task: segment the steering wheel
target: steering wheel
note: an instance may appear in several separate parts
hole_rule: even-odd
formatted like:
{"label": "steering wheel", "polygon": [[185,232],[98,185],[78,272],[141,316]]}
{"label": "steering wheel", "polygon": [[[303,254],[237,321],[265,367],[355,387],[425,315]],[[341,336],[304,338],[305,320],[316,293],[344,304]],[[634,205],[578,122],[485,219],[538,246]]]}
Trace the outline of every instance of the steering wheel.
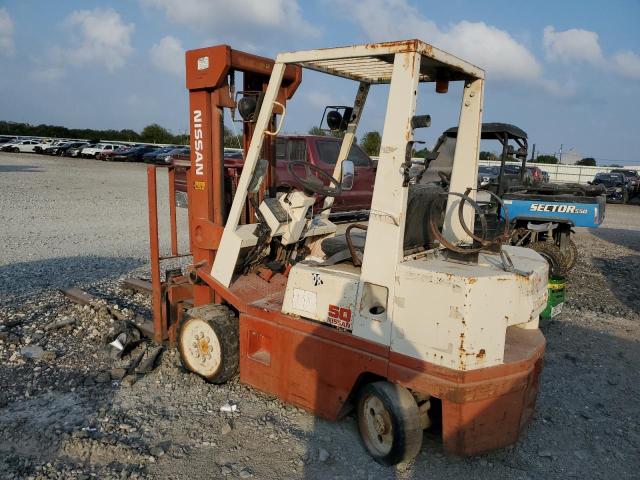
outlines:
{"label": "steering wheel", "polygon": [[[332,176],[317,166],[304,161],[289,161],[287,168],[296,181],[305,191],[328,197],[334,197],[338,195],[342,192],[342,188],[341,183]],[[305,177],[301,177],[294,169],[299,166],[303,166],[305,170]],[[316,173],[330,181],[327,187],[321,179],[311,173]]]}

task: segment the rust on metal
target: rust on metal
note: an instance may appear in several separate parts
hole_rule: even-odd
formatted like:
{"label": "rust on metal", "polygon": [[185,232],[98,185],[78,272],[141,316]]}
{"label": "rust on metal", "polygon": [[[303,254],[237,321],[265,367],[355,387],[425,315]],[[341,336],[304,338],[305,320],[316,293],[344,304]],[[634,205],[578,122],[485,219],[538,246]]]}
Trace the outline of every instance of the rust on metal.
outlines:
{"label": "rust on metal", "polygon": [[156,174],[156,167],[150,164],[147,168],[148,196],[149,230],[150,248],[150,261],[152,292],[152,311],[154,327],[154,340],[161,343],[165,337],[166,332],[163,324],[162,311],[162,298],[160,270],[160,260],[158,230],[157,195]]}
{"label": "rust on metal", "polygon": [[170,227],[171,249],[172,255],[177,256],[178,254],[178,242],[176,220],[176,200],[175,177],[175,170],[172,166],[168,168],[169,196],[170,222]]}

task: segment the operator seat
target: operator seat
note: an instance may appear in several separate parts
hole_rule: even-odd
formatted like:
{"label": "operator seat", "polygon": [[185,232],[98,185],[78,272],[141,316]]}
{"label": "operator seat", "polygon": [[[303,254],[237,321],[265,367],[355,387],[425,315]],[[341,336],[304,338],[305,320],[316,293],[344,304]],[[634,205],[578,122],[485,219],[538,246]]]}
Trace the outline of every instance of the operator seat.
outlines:
{"label": "operator seat", "polygon": [[454,156],[456,145],[456,138],[448,137],[444,135],[438,140],[433,152],[438,152],[437,158],[429,163],[429,165],[422,175],[420,183],[424,184],[428,184],[440,181],[439,171],[450,177],[452,172]]}
{"label": "operator seat", "polygon": [[[430,209],[433,201],[437,199],[444,190],[438,184],[416,184],[408,186],[407,214],[404,235],[404,253],[409,254],[431,248],[434,240],[431,235],[428,226]],[[347,243],[345,234],[341,234],[326,239],[321,242],[321,249],[328,259],[334,257],[336,262],[346,260],[351,258]],[[351,240],[355,250],[363,254],[366,241],[366,231],[355,229],[350,232]],[[441,228],[443,223],[445,202],[443,202],[440,211],[436,212],[437,217],[437,225]]]}

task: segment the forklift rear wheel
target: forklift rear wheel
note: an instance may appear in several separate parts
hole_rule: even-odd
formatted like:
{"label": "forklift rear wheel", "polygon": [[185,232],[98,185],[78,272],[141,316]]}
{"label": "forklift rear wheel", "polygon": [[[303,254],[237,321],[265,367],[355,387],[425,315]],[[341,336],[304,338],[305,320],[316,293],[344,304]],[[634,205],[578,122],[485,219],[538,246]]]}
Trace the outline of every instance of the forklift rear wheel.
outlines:
{"label": "forklift rear wheel", "polygon": [[562,275],[564,268],[564,257],[561,252],[559,247],[553,243],[545,241],[541,241],[537,242],[532,242],[528,247],[538,252],[549,264],[549,276],[555,276]]}
{"label": "forklift rear wheel", "polygon": [[419,408],[412,394],[404,387],[384,381],[369,383],[363,388],[359,397],[357,408],[358,425],[361,437],[366,448],[377,462],[387,465],[392,465],[410,460],[418,454],[422,445],[423,433],[421,425]]}
{"label": "forklift rear wheel", "polygon": [[199,375],[209,382],[214,383],[223,383],[229,380],[237,373],[239,360],[239,339],[238,322],[233,313],[227,307],[220,305],[207,305],[189,310],[187,317],[182,323],[179,330],[178,347],[183,365],[187,369]]}

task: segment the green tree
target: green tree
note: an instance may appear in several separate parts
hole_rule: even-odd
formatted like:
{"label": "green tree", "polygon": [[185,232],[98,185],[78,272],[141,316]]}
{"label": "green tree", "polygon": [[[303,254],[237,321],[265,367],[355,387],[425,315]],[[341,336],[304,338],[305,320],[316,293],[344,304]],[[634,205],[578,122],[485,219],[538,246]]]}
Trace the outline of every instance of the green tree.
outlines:
{"label": "green tree", "polygon": [[377,131],[372,131],[364,134],[361,140],[360,145],[367,154],[371,156],[378,156],[380,151],[381,141],[381,134]]}
{"label": "green tree", "polygon": [[[87,128],[77,129],[72,129],[62,126],[42,124],[38,125],[33,125],[8,121],[0,121],[0,134],[19,135],[64,138],[73,138],[100,141],[98,140],[105,140],[140,141],[162,143],[184,143],[185,135],[174,136],[171,132],[156,124],[149,125],[143,132],[145,136],[144,138],[134,130],[130,129],[125,129],[117,130],[113,129],[103,130],[96,130]],[[185,140],[188,141],[188,134]]]}
{"label": "green tree", "polygon": [[532,162],[536,163],[551,164],[557,164],[558,162],[558,158],[553,155],[540,155]]}
{"label": "green tree", "polygon": [[118,132],[118,139],[122,140],[131,141],[136,141],[140,139],[140,135],[135,131],[131,129],[123,129]]}
{"label": "green tree", "polygon": [[147,126],[143,129],[140,135],[140,139],[145,142],[154,143],[173,143],[174,137],[168,130],[158,124],[154,123]]}
{"label": "green tree", "polygon": [[242,142],[243,138],[242,133],[236,134],[229,129],[225,125],[223,133],[223,141],[224,147],[229,148],[243,148],[243,144]]}
{"label": "green tree", "polygon": [[498,158],[494,153],[487,151],[481,151],[479,155],[479,159],[482,160],[497,160]]}
{"label": "green tree", "polygon": [[318,136],[326,136],[326,131],[317,126],[314,126],[309,129],[308,134]]}
{"label": "green tree", "polygon": [[430,150],[426,147],[417,150],[415,148],[412,153],[412,157],[419,158],[425,158],[430,152]]}
{"label": "green tree", "polygon": [[594,158],[590,157],[585,157],[587,158],[583,158],[575,163],[577,164],[575,165],[590,166],[596,166],[596,161]]}

